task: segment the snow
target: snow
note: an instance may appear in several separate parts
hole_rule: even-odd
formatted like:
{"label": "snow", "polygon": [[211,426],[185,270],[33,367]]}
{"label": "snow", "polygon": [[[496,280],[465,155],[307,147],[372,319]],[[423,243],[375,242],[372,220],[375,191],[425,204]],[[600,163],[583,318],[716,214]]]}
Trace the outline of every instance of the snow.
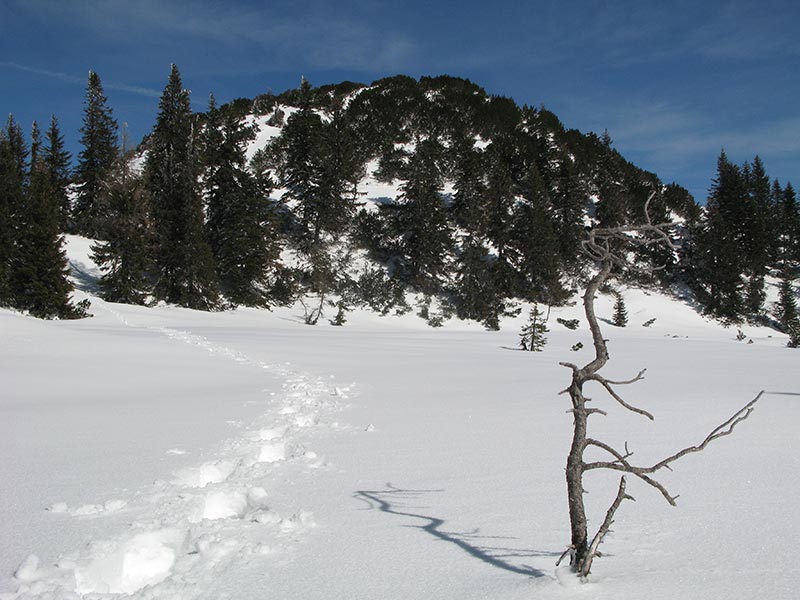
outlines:
{"label": "snow", "polygon": [[211,492],[205,497],[202,518],[212,520],[231,518],[242,518],[247,510],[248,506],[247,496],[244,492],[238,491],[218,491]]}
{"label": "snow", "polygon": [[379,167],[379,161],[376,159],[367,163],[366,168],[366,175],[359,184],[358,191],[366,201],[364,208],[369,211],[373,211],[377,209],[377,204],[395,202],[401,194],[401,187],[403,182],[396,181],[389,183],[382,182],[376,179],[375,174]]}
{"label": "snow", "polygon": [[282,128],[267,124],[277,110],[284,112],[284,123],[288,122],[288,120],[299,108],[279,105],[273,112],[268,115],[262,116],[256,116],[250,115],[245,120],[246,125],[255,127],[256,134],[254,139],[249,142],[245,155],[248,162],[252,160],[258,150],[264,148],[275,138],[281,134]]}
{"label": "snow", "polygon": [[19,567],[18,567],[14,573],[15,578],[20,581],[31,581],[36,579],[38,573],[39,563],[39,558],[35,555],[31,554],[23,560]]}
{"label": "snow", "polygon": [[282,461],[286,459],[286,450],[284,442],[275,442],[277,443],[268,444],[261,447],[258,460],[260,462],[272,463]]}
{"label": "snow", "polygon": [[149,586],[157,585],[169,576],[184,542],[184,532],[174,529],[162,529],[136,535],[121,543],[102,543],[94,545],[91,561],[86,565],[75,569],[75,590],[79,595],[92,594],[131,594]]}
{"label": "snow", "polygon": [[[570,378],[558,361],[586,362],[592,351],[579,303],[551,311],[549,341],[542,353],[517,352],[518,332],[527,314],[505,321],[500,332],[488,332],[476,323],[450,322],[435,330],[413,315],[381,317],[367,312],[349,313],[345,327],[303,325],[302,307],[205,313],[166,306],[145,308],[105,303],[92,294],[97,270],[88,256],[89,241],[69,236],[69,255],[81,298],[91,298],[93,319],[45,322],[0,310],[0,483],[0,598],[302,598],[605,599],[795,598],[800,581],[790,550],[800,532],[795,509],[800,449],[794,426],[800,409],[797,396],[768,394],[734,434],[677,463],[661,480],[681,498],[673,509],[653,489],[630,480],[628,490],[638,501],[623,504],[588,583],[581,584],[555,562],[569,541],[563,470],[570,439],[569,399],[559,394]],[[742,327],[746,340],[737,342],[736,330],[702,318],[689,304],[654,292],[624,288],[630,326],[623,329],[603,324],[612,357],[604,372],[611,379],[626,379],[647,366],[646,379],[622,390],[626,400],[655,414],[655,423],[623,411],[598,388],[588,390],[596,406],[610,413],[590,420],[591,435],[621,447],[627,441],[635,459],[647,464],[701,439],[761,390],[798,393],[798,352],[784,347],[786,337],[764,327]],[[599,523],[616,489],[616,477],[595,473],[587,479],[589,521]],[[607,320],[612,314],[613,296],[600,296],[596,311]],[[581,328],[572,332],[555,321],[556,317],[581,319]]]}

